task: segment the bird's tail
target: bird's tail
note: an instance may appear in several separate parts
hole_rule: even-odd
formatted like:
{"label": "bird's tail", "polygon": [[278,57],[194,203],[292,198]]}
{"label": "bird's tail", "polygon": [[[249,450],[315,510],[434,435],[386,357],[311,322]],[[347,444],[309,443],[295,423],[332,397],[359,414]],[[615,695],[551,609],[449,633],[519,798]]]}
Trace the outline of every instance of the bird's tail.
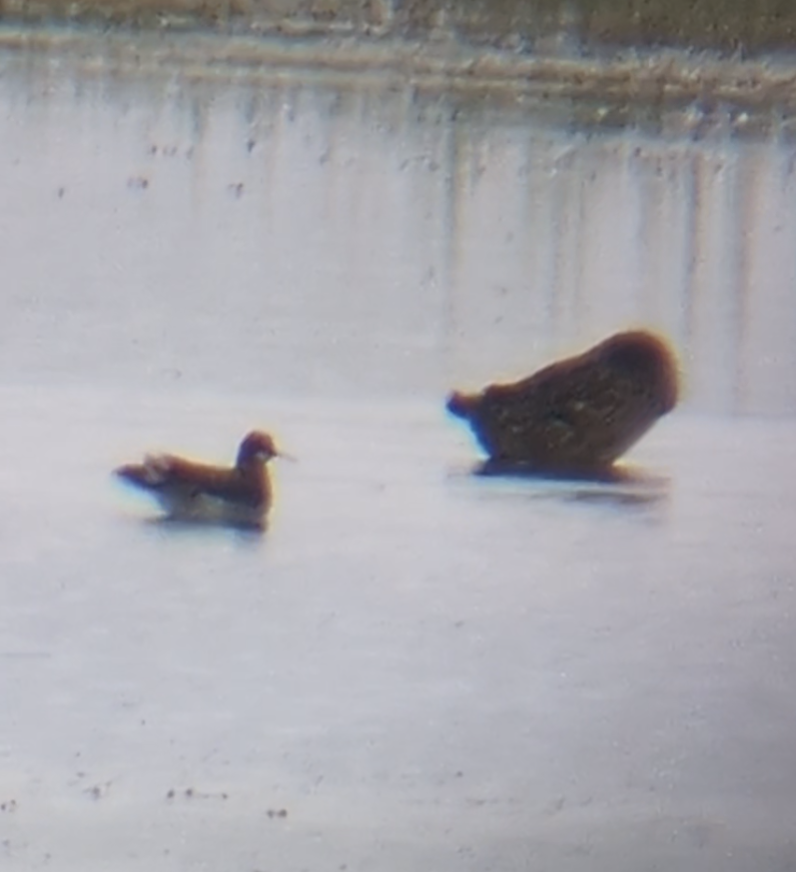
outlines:
{"label": "bird's tail", "polygon": [[157,458],[147,458],[143,464],[129,464],[118,467],[114,471],[115,475],[127,483],[145,489],[151,489],[161,486],[166,479],[165,471],[159,463]]}

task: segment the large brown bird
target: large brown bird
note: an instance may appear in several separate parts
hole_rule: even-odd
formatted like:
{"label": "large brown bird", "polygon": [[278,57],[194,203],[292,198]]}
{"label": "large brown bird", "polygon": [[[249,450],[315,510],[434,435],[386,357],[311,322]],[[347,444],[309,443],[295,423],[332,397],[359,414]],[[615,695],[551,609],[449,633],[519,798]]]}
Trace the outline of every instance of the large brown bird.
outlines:
{"label": "large brown bird", "polygon": [[477,394],[451,393],[446,406],[451,413],[468,421],[494,469],[517,467],[527,470],[555,474],[589,474],[603,472],[647,432],[659,418],[675,408],[678,396],[677,366],[672,351],[662,339],[646,331],[630,331],[614,335],[580,355],[559,361],[516,383],[491,385]]}
{"label": "large brown bird", "polygon": [[278,451],[271,436],[258,430],[248,434],[240,444],[235,465],[231,467],[222,467],[196,462],[169,454],[147,455],[142,463],[124,465],[115,470],[115,474],[126,482],[154,496],[169,516],[182,519],[201,521],[214,521],[260,527],[264,525],[272,500],[272,489],[266,465],[272,458],[286,455]]}

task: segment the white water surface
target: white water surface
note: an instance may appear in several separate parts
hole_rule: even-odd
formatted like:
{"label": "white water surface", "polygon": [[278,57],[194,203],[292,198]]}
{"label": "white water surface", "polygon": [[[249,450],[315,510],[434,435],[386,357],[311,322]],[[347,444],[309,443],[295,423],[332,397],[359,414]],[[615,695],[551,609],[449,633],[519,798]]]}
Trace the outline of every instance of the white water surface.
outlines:
{"label": "white water surface", "polygon": [[[792,424],[675,419],[658,428],[634,454],[638,481],[620,486],[473,478],[468,438],[434,408],[398,403],[367,409],[358,404],[298,405],[252,397],[130,398],[62,390],[1,393],[5,409],[2,534],[4,608],[0,620],[3,772],[0,791],[6,869],[526,869],[781,869],[793,858],[795,606],[792,534],[796,509],[790,477],[796,459]],[[300,462],[275,466],[279,493],[267,535],[158,523],[154,509],[112,482],[108,471],[159,435],[198,454],[225,461],[242,429],[253,419],[270,426]]]}

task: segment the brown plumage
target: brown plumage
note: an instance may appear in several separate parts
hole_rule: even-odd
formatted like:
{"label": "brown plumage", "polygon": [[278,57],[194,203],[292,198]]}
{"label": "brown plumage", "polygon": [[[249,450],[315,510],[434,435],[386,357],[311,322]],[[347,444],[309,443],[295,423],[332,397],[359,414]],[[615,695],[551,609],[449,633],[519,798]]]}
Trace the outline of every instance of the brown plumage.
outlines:
{"label": "brown plumage", "polygon": [[673,409],[678,399],[677,366],[672,352],[662,339],[645,331],[631,331],[614,335],[584,353],[547,366],[531,376],[512,384],[491,385],[478,394],[452,393],[446,406],[451,413],[468,421],[477,439],[494,463],[507,466],[518,465],[540,472],[561,473],[587,473],[604,471],[646,433],[660,417]]}
{"label": "brown plumage", "polygon": [[266,464],[272,457],[281,456],[271,436],[259,431],[253,431],[244,438],[240,445],[234,467],[222,467],[199,463],[169,454],[148,455],[142,463],[124,465],[114,471],[118,477],[155,497],[170,516],[193,520],[209,520],[259,526],[264,524],[272,499],[272,491]]}

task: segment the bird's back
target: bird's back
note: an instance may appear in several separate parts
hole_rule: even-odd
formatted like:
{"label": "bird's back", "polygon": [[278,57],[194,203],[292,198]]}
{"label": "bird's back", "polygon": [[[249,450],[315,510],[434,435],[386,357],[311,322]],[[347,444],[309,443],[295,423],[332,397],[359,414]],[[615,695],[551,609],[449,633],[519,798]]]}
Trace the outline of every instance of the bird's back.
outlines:
{"label": "bird's back", "polygon": [[579,470],[610,465],[645,433],[659,417],[674,407],[677,397],[676,368],[671,354],[663,342],[649,333],[633,332],[611,337],[583,354],[552,364],[530,376],[514,383],[491,385],[478,394],[453,393],[446,404],[451,413],[468,420],[477,438],[492,459],[530,464],[545,470]]}
{"label": "bird's back", "polygon": [[124,465],[115,471],[122,480],[148,492],[158,500],[166,512],[175,516],[256,523],[262,520],[269,509],[271,498],[270,482],[264,464],[255,462],[239,467],[225,468],[195,462],[171,455],[148,455],[142,463]]}

